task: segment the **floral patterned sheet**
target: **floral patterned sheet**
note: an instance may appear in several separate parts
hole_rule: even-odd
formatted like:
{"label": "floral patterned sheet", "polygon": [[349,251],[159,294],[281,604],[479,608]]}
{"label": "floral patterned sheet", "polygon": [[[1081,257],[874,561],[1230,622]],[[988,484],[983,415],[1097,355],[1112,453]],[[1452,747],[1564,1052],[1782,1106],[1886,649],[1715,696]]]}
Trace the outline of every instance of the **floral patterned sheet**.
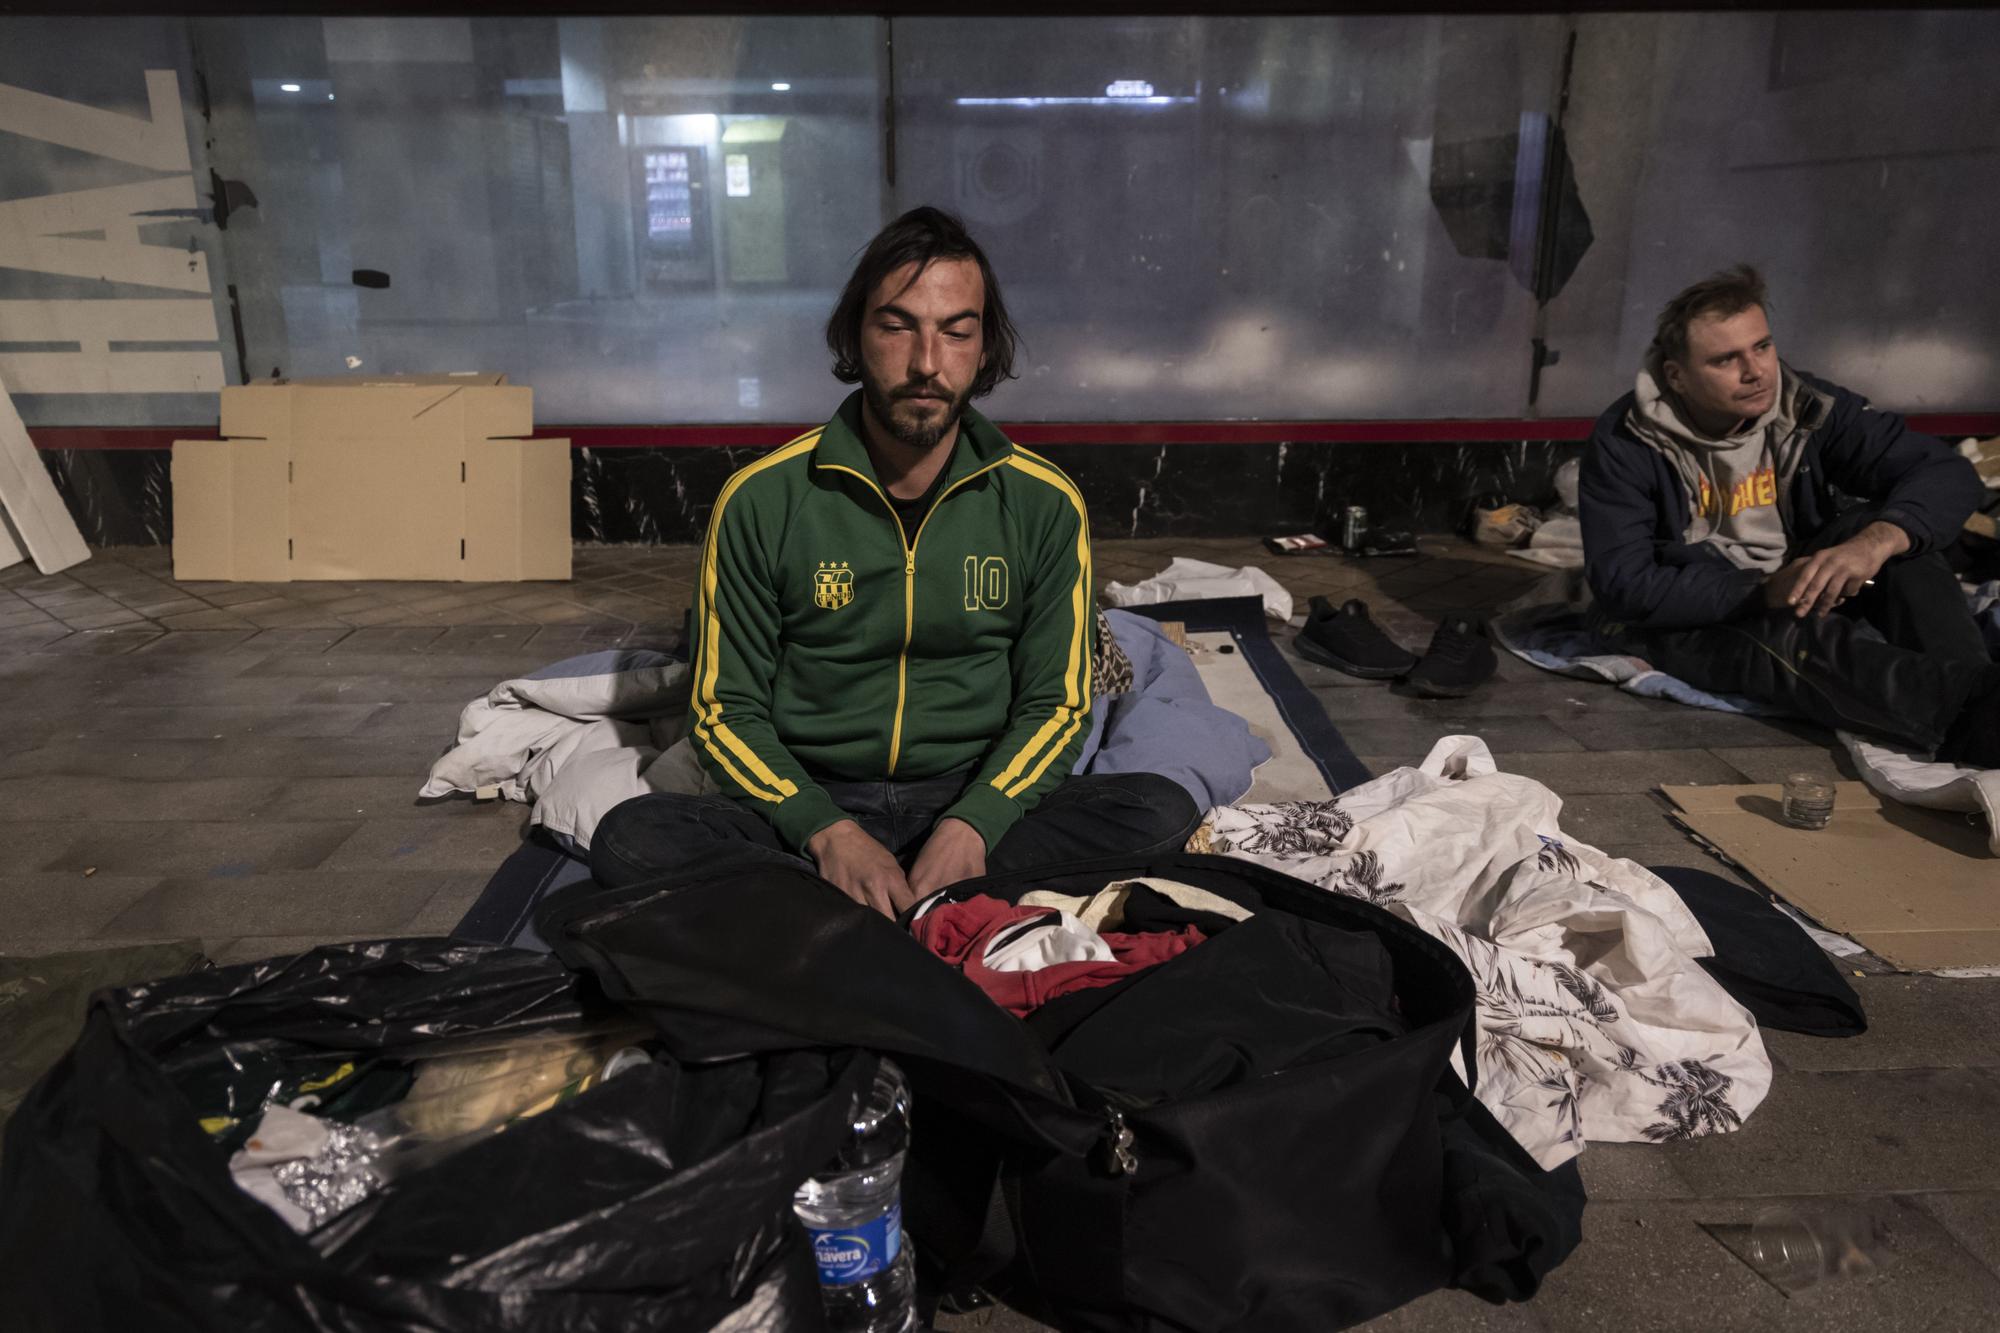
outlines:
{"label": "floral patterned sheet", "polygon": [[1588,1141],[1668,1141],[1737,1129],[1767,1094],[1773,1073],[1755,1021],[1695,961],[1713,952],[1707,937],[1670,887],[1634,862],[1612,858],[1560,832],[1560,798],[1531,779],[1500,772],[1483,740],[1468,735],[1442,738],[1419,767],[1400,769],[1325,801],[1216,808],[1189,848],[1239,857],[1384,906],[1443,941],[1466,963],[1477,987],[1477,1097],[1546,1169],[1577,1155]]}

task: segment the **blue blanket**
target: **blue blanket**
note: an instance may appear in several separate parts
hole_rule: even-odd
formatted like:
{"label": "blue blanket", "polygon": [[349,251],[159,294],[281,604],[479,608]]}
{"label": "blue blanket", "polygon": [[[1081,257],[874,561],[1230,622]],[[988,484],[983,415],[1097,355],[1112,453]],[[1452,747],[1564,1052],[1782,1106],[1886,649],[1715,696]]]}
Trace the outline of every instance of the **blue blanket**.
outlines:
{"label": "blue blanket", "polygon": [[1243,718],[1213,704],[1187,651],[1172,641],[1156,621],[1118,609],[1105,612],[1115,638],[1133,664],[1134,690],[1099,702],[1092,716],[1092,728],[1075,767],[1078,773],[1154,772],[1182,784],[1202,811],[1232,803],[1251,789],[1253,770],[1272,756]]}

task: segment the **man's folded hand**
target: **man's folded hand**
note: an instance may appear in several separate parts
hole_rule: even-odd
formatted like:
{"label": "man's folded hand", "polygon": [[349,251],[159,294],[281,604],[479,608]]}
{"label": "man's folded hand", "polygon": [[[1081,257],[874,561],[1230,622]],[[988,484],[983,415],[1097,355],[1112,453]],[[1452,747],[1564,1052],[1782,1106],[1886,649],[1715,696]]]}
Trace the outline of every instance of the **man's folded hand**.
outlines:
{"label": "man's folded hand", "polygon": [[956,818],[946,817],[938,821],[913,865],[909,878],[910,903],[914,903],[941,887],[985,875],[986,868],[986,848],[983,838],[972,825]]}
{"label": "man's folded hand", "polygon": [[821,876],[857,902],[893,918],[898,910],[916,898],[896,858],[853,820],[843,820],[817,832],[807,841],[806,850],[816,864]]}

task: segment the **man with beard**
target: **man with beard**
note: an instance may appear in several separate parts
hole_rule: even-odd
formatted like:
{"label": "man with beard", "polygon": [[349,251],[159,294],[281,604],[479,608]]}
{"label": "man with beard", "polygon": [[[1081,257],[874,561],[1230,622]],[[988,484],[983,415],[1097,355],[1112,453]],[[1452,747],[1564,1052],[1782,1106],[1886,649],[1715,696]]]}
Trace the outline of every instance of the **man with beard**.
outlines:
{"label": "man with beard", "polygon": [[1086,508],[1074,485],[1051,463],[1012,443],[968,403],[1012,376],[1015,335],[989,262],[956,218],[926,206],[902,215],[872,240],[847,284],[825,330],[839,381],[861,384],[828,423],[734,473],[713,507],[699,569],[692,648],[691,742],[710,787],[703,795],[644,795],[620,804],[599,823],[590,847],[594,877],[607,886],[762,861],[807,864],[854,900],[893,915],[941,886],[993,872],[1099,856],[1178,850],[1199,819],[1192,800],[1175,782],[1150,774],[1070,776],[1091,724],[1093,600]]}
{"label": "man with beard", "polygon": [[1666,306],[1635,388],[1598,419],[1580,474],[1579,516],[1600,633],[1664,671],[1710,692],[1747,696],[1835,728],[1854,731],[1978,768],[2000,767],[2000,678],[1954,574],[1941,555],[1984,494],[1974,469],[1942,442],[1910,430],[1901,417],[1779,361],[1770,329],[1765,284],[1753,268],[1741,266],[1693,285]]}

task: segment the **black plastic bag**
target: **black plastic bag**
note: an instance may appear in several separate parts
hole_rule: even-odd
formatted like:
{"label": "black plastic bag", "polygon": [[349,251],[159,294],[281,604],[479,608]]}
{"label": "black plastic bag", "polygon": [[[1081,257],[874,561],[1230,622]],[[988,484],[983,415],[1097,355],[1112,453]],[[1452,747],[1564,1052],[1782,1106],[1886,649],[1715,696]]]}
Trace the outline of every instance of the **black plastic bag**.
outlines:
{"label": "black plastic bag", "polygon": [[686,1065],[668,1059],[641,1067],[416,1171],[306,1236],[240,1189],[177,1079],[221,1044],[262,1050],[407,1053],[446,1039],[535,1034],[604,1016],[608,1006],[549,956],[435,939],[320,947],[297,957],[195,974],[95,996],[79,1042],[32,1090],[9,1125],[0,1173],[0,1281],[8,1329],[823,1330],[809,1248],[789,1206],[795,1185],[834,1151],[876,1061],[851,1049],[774,1053]]}

